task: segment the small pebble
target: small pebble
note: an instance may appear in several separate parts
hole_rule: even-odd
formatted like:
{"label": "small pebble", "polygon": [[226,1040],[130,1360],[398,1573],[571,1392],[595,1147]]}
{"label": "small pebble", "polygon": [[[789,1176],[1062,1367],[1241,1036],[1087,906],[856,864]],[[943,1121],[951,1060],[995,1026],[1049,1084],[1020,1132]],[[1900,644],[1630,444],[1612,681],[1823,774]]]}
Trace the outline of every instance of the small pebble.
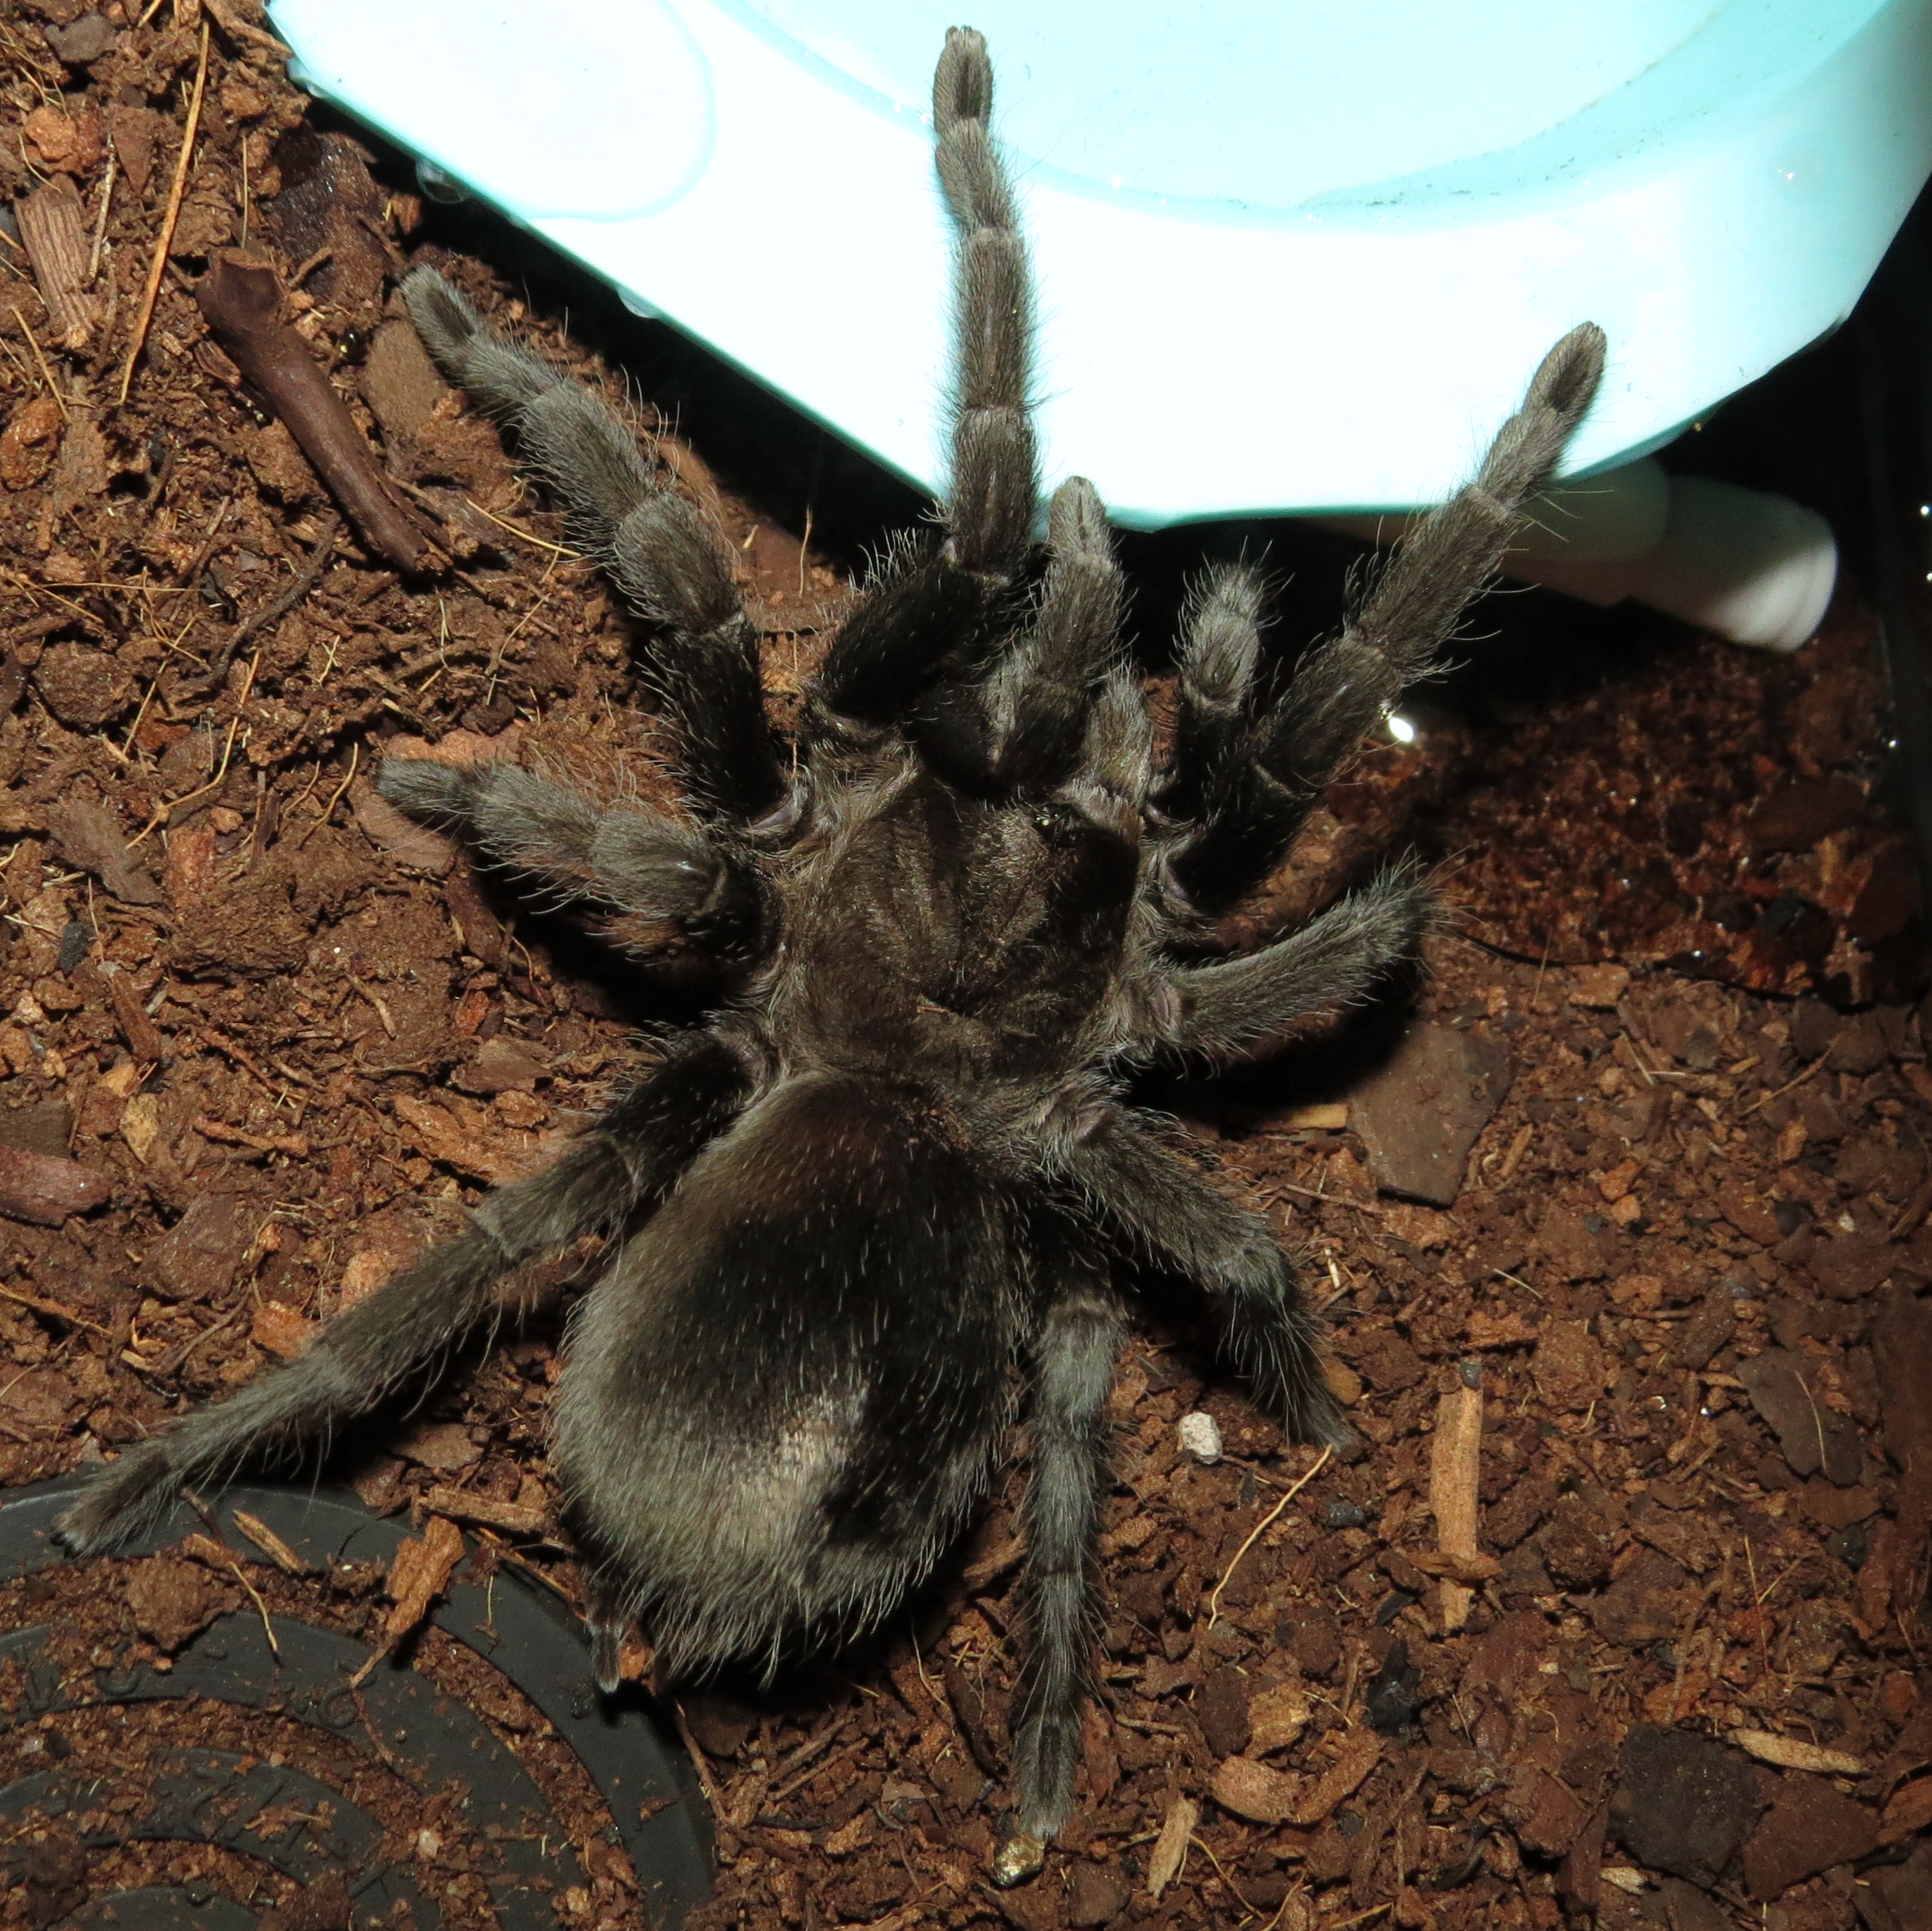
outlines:
{"label": "small pebble", "polygon": [[1219,1460],[1222,1453],[1222,1441],[1218,1425],[1212,1416],[1205,1411],[1195,1410],[1181,1417],[1177,1427],[1181,1446],[1203,1464],[1212,1464]]}
{"label": "small pebble", "polygon": [[1325,1526],[1333,1531],[1365,1526],[1368,1518],[1365,1511],[1357,1504],[1348,1500],[1330,1502],[1323,1509],[1323,1519]]}

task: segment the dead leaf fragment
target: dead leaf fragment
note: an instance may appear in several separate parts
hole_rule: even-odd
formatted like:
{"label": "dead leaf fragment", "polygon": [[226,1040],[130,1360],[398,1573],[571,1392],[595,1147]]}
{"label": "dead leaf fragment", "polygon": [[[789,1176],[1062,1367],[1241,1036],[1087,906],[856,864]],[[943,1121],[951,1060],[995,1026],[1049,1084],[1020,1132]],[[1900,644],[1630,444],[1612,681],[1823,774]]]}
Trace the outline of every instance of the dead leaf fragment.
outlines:
{"label": "dead leaf fragment", "polygon": [[1307,1693],[1298,1681],[1271,1686],[1259,1692],[1250,1703],[1250,1735],[1248,1749],[1256,1756],[1289,1748],[1299,1739],[1310,1719],[1311,1709]]}
{"label": "dead leaf fragment", "polygon": [[3,432],[0,432],[0,482],[13,491],[26,489],[40,482],[52,465],[59,444],[63,419],[59,406],[51,396],[42,394],[30,399],[14,412]]}
{"label": "dead leaf fragment", "polygon": [[232,1512],[235,1526],[244,1536],[286,1573],[296,1576],[307,1573],[310,1567],[289,1545],[256,1515],[237,1508]]}
{"label": "dead leaf fragment", "polygon": [[22,128],[37,162],[43,168],[65,174],[89,175],[103,159],[105,146],[100,113],[90,104],[77,104],[76,112],[49,104],[38,107],[27,115]]}
{"label": "dead leaf fragment", "polygon": [[1190,1839],[1199,1821],[1201,1811],[1198,1802],[1178,1794],[1171,1799],[1160,1832],[1151,1853],[1147,1875],[1147,1890],[1156,1900],[1179,1874],[1186,1855]]}
{"label": "dead leaf fragment", "polygon": [[154,1094],[139,1092],[129,1098],[122,1113],[120,1132],[124,1142],[138,1161],[146,1166],[160,1131],[159,1101]]}
{"label": "dead leaf fragment", "polygon": [[1861,1775],[1866,1768],[1862,1759],[1852,1755],[1757,1729],[1740,1728],[1729,1732],[1729,1741],[1761,1761],[1788,1769],[1849,1776]]}
{"label": "dead leaf fragment", "polygon": [[1211,1795],[1223,1809],[1249,1821],[1274,1827],[1286,1821],[1294,1808],[1304,1780],[1297,1775],[1279,1772],[1246,1756],[1226,1759],[1215,1768],[1211,1784]]}
{"label": "dead leaf fragment", "polygon": [[113,811],[105,804],[74,801],[48,814],[48,832],[59,854],[72,864],[93,874],[115,897],[130,904],[155,905],[165,899],[161,887],[136,860],[129,848]]}
{"label": "dead leaf fragment", "polygon": [[305,1351],[320,1332],[320,1324],[280,1303],[265,1300],[257,1309],[251,1324],[251,1339],[267,1351],[284,1359],[293,1358]]}
{"label": "dead leaf fragment", "polygon": [[525,1176],[536,1162],[533,1143],[515,1138],[506,1132],[469,1129],[442,1106],[400,1093],[392,1102],[398,1119],[408,1129],[408,1139],[426,1158],[498,1185]]}
{"label": "dead leaf fragment", "polygon": [[1285,1821],[1302,1826],[1323,1822],[1342,1802],[1362,1784],[1379,1760],[1383,1741],[1378,1734],[1363,1725],[1346,1733],[1339,1753],[1332,1765],[1310,1782]]}
{"label": "dead leaf fragment", "polygon": [[1886,1804],[1881,1822],[1880,1845],[1888,1846],[1905,1841],[1932,1825],[1932,1776],[1903,1786],[1895,1792]]}
{"label": "dead leaf fragment", "polygon": [[418,1464],[442,1472],[452,1472],[475,1464],[482,1453],[470,1437],[467,1429],[459,1422],[423,1422],[393,1439],[389,1445],[394,1452]]}

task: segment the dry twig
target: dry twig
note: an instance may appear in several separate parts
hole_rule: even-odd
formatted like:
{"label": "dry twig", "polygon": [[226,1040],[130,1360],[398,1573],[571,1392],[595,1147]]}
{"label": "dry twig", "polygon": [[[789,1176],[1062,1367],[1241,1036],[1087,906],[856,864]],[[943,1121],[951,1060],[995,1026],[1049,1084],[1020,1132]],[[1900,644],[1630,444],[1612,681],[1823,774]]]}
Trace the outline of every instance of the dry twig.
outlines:
{"label": "dry twig", "polygon": [[303,338],[281,320],[282,287],[271,267],[227,257],[217,261],[195,289],[195,300],[221,345],[287,428],[351,521],[376,553],[398,570],[416,570],[433,554],[430,539],[381,470],[368,443]]}
{"label": "dry twig", "polygon": [[[1440,1397],[1431,1450],[1429,1500],[1436,1521],[1438,1549],[1450,1562],[1470,1562],[1476,1557],[1483,1395],[1480,1388],[1460,1380],[1457,1386]],[[1467,1621],[1473,1594],[1462,1582],[1445,1576],[1440,1585],[1445,1630],[1455,1631]]]}
{"label": "dry twig", "polygon": [[182,144],[141,302],[131,332],[116,401],[119,406],[127,402],[135,369],[146,341],[186,187],[200,120],[208,65],[210,42],[208,23],[203,21],[198,63]]}

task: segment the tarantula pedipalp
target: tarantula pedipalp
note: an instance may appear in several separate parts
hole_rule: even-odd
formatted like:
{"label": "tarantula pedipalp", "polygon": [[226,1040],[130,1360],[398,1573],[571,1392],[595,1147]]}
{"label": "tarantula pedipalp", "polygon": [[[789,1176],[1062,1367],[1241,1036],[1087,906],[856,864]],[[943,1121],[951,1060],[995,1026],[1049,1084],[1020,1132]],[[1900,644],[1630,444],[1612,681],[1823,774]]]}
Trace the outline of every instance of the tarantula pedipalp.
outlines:
{"label": "tarantula pedipalp", "polygon": [[1295,1436],[1324,1440],[1338,1431],[1290,1264],[1261,1218],[1219,1194],[1122,1095],[1122,1069],[1164,1052],[1231,1055],[1358,996],[1415,949],[1428,897],[1413,872],[1392,871],[1284,938],[1243,956],[1201,961],[1206,924],[1269,873],[1337,766],[1421,672],[1496,565],[1595,392],[1604,345],[1586,325],[1551,351],[1470,485],[1418,527],[1335,638],[1313,651],[1278,698],[1262,694],[1257,575],[1223,570],[1195,595],[1180,644],[1180,719],[1171,760],[1157,773],[1147,707],[1118,645],[1122,591],[1099,501],[1076,478],[1053,495],[1043,565],[1031,547],[1039,482],[1028,407],[1031,292],[1010,190],[988,134],[992,74],[979,35],[951,33],[934,84],[938,175],[959,230],[952,486],[942,538],[898,552],[841,630],[808,694],[795,762],[782,761],[764,712],[753,633],[712,535],[604,404],[492,334],[461,295],[427,270],[404,283],[411,314],[445,374],[502,419],[658,640],[653,661],[690,818],[609,807],[521,769],[391,760],[381,787],[396,804],[458,827],[482,854],[605,914],[611,937],[640,960],[706,955],[719,972],[714,1018],[668,1044],[555,1167],[486,1199],[466,1232],[337,1318],[308,1353],[123,1456],[94,1479],[63,1525],[76,1551],[105,1548],[157,1513],[179,1486],[328,1436],[492,1313],[521,1263],[589,1232],[611,1235],[608,1267],[579,1308],[555,1401],[555,1459],[589,1579],[597,1674],[614,1688],[622,1634],[640,1618],[676,1674],[873,1621],[928,1572],[987,1484],[1022,1369],[1032,1443],[1026,1526],[1030,1638],[1015,1723],[1016,1815],[994,1870],[1007,1883],[1034,1871],[1071,1805],[1091,1645],[1092,1546],[1107,1472],[1103,1413],[1124,1317],[1105,1256],[1123,1240],[1155,1255],[1218,1309],[1229,1351]]}

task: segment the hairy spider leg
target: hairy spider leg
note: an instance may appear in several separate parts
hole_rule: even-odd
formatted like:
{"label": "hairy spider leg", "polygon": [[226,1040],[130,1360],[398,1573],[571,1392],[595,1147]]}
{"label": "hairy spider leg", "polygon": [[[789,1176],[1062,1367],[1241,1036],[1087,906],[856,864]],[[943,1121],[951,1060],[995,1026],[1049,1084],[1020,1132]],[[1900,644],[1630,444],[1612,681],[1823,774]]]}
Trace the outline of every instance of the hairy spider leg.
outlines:
{"label": "hairy spider leg", "polygon": [[1366,998],[1380,980],[1416,958],[1432,913],[1432,894],[1419,867],[1401,866],[1388,869],[1289,936],[1257,950],[1196,966],[1155,968],[1154,977],[1175,996],[1155,1003],[1152,1009],[1167,1016],[1162,1043],[1181,1050],[1228,1058]]}
{"label": "hairy spider leg", "polygon": [[599,927],[614,944],[638,958],[658,961],[685,947],[708,958],[735,961],[751,957],[764,950],[769,898],[755,865],[712,836],[632,800],[614,808],[548,775],[496,760],[462,767],[433,760],[390,758],[382,765],[377,788],[387,800],[419,819],[443,824],[547,900],[551,909],[581,907],[602,914]]}
{"label": "hairy spider leg", "polygon": [[513,433],[525,460],[551,486],[565,507],[576,536],[595,555],[630,607],[664,633],[646,664],[673,723],[677,769],[685,794],[702,814],[727,822],[755,822],[780,807],[788,788],[765,714],[756,638],[721,546],[702,512],[641,456],[634,432],[604,403],[531,354],[499,339],[462,295],[431,269],[413,271],[401,286],[413,320],[438,368]]}
{"label": "hairy spider leg", "polygon": [[1278,1416],[1289,1440],[1343,1443],[1349,1436],[1325,1382],[1316,1345],[1320,1324],[1304,1308],[1292,1262],[1279,1245],[1264,1217],[1215,1191],[1147,1124],[1110,1105],[1075,1132],[1040,1141],[1038,1157],[1048,1176],[1074,1190],[1084,1213],[1127,1236],[1205,1295],[1220,1317],[1225,1351]]}
{"label": "hairy spider leg", "polygon": [[982,794],[1052,787],[1077,764],[1094,690],[1117,655],[1123,591],[1099,498],[1083,478],[1063,483],[1049,506],[1047,575],[1030,610],[1018,590],[1028,569],[1039,482],[1029,399],[1033,302],[1026,251],[1017,226],[1011,189],[989,132],[994,77],[983,38],[970,28],[950,31],[934,83],[937,168],[956,232],[951,481],[942,544],[926,551],[904,547],[886,559],[871,597],[847,623],[821,667],[807,712],[808,736],[839,742],[847,720],[873,726],[907,726],[941,771]]}
{"label": "hairy spider leg", "polygon": [[946,511],[951,560],[967,572],[1010,581],[1027,561],[1039,491],[1037,455],[1029,398],[1033,335],[1032,294],[1025,246],[1018,228],[1011,189],[990,134],[994,75],[984,38],[972,29],[950,28],[935,76],[932,94],[937,175],[959,234],[954,275],[955,343],[951,494]]}
{"label": "hairy spider leg", "polygon": [[1124,593],[1102,502],[1086,479],[1075,477],[1059,486],[1049,504],[1047,565],[1029,624],[965,675],[937,681],[918,706],[913,730],[932,763],[967,788],[991,796],[1039,792],[1067,780],[1081,760],[1089,718],[1100,684],[1121,662],[1119,640]]}
{"label": "hairy spider leg", "polygon": [[1607,348],[1602,330],[1585,323],[1558,341],[1538,369],[1521,408],[1502,425],[1474,480],[1414,528],[1348,617],[1341,635],[1310,652],[1279,702],[1255,715],[1253,703],[1260,590],[1253,570],[1238,565],[1217,574],[1198,596],[1181,643],[1182,726],[1174,773],[1162,802],[1170,814],[1187,818],[1167,857],[1167,873],[1181,913],[1217,914],[1259,884],[1279,863],[1328,782],[1413,680],[1427,671],[1469,603],[1494,576],[1522,524],[1524,503],[1545,485],[1598,388]]}
{"label": "hairy spider leg", "polygon": [[609,1230],[667,1191],[707,1142],[726,1128],[747,1096],[750,1082],[737,1057],[717,1039],[699,1036],[680,1044],[628,1090],[558,1163],[545,1173],[494,1191],[472,1215],[472,1225],[333,1319],[305,1354],[257,1377],[220,1404],[202,1409],[165,1432],[130,1448],[95,1479],[59,1524],[63,1542],[81,1555],[113,1547],[158,1517],[183,1484],[220,1479],[243,1463],[323,1444],[338,1425],[373,1408],[384,1395],[503,1308],[502,1278],[531,1259],[589,1233]]}
{"label": "hairy spider leg", "polygon": [[1025,1575],[1028,1641],[1013,1718],[1014,1769],[1017,1801],[1012,1831],[995,1854],[995,1881],[1010,1885],[1040,1869],[1045,1841],[1061,1829],[1070,1811],[1083,1745],[1083,1714],[1093,1686],[1093,1658],[1099,1632],[1093,1594],[1095,1548],[1110,1468],[1106,1405],[1124,1331],[1123,1309],[1103,1273],[1081,1263],[1061,1243],[1063,1251],[1045,1264],[1059,1276],[1031,1348],[1031,1466],[1023,1515],[1027,1556]]}

